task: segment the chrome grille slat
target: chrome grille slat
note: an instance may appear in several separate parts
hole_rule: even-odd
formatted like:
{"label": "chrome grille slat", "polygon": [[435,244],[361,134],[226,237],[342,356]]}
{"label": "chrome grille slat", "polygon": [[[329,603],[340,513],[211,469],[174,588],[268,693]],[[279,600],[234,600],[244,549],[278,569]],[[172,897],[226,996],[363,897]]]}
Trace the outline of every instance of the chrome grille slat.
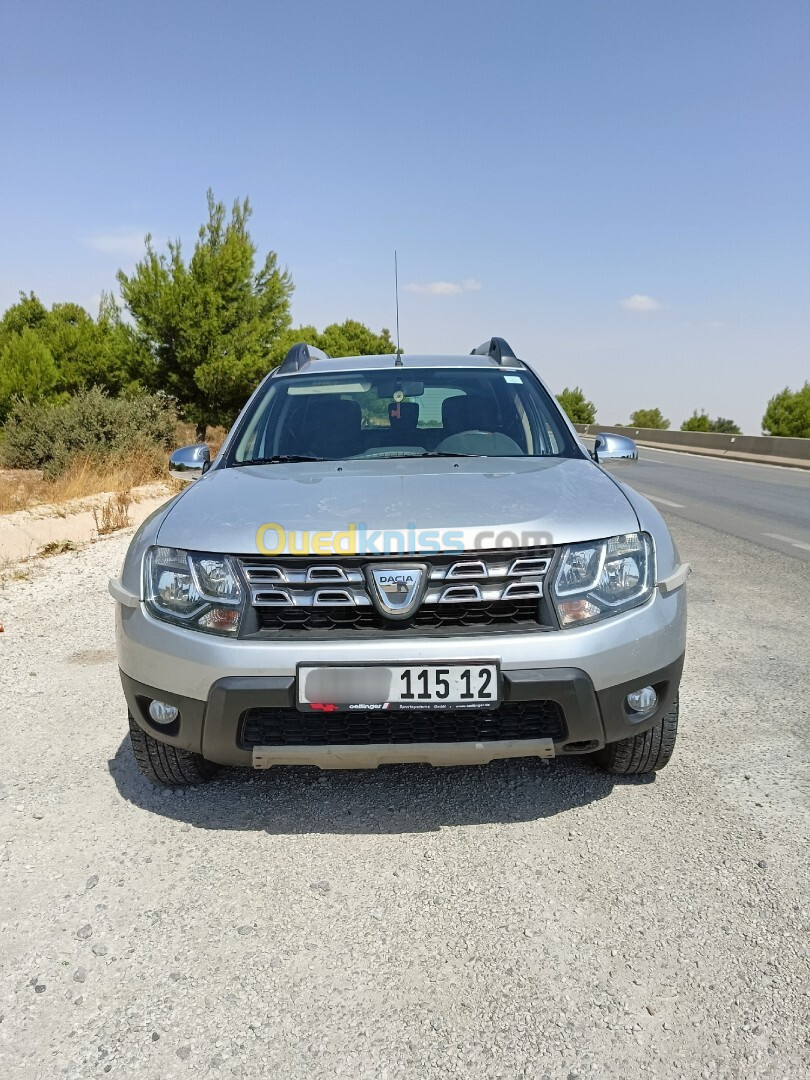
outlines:
{"label": "chrome grille slat", "polygon": [[482,601],[482,596],[481,589],[475,584],[450,586],[444,589],[439,598],[439,603],[462,603],[469,602],[476,603]]}
{"label": "chrome grille slat", "polygon": [[305,580],[307,583],[316,582],[321,583],[339,581],[348,581],[349,579],[344,569],[338,565],[308,566],[305,575]]}
{"label": "chrome grille slat", "polygon": [[527,582],[514,582],[506,586],[502,594],[502,599],[515,599],[519,598],[524,599],[535,597],[539,599],[542,595],[542,587],[539,581],[529,581]]}
{"label": "chrome grille slat", "polygon": [[[474,583],[479,592],[478,602],[488,603],[498,601],[505,598],[504,594],[507,587],[504,582],[489,582]],[[443,594],[446,590],[445,586],[440,585],[436,587],[432,586],[427,590],[422,604],[441,603]],[[471,604],[477,602],[470,600]]]}
{"label": "chrome grille slat", "polygon": [[254,606],[273,606],[278,605],[287,606],[293,604],[292,595],[286,590],[277,589],[273,590],[251,590],[252,602]]}
{"label": "chrome grille slat", "polygon": [[447,579],[453,578],[488,577],[488,571],[485,563],[481,560],[471,560],[469,561],[455,563],[448,568],[446,575]]}
{"label": "chrome grille slat", "polygon": [[[361,570],[339,567],[331,564],[322,566],[310,566],[305,563],[299,567],[284,566],[274,563],[265,565],[249,560],[241,559],[241,566],[250,585],[280,583],[296,585],[330,584],[338,581],[342,584],[347,583],[364,586],[366,580]],[[343,577],[318,577],[322,572],[336,570],[342,573]]]}
{"label": "chrome grille slat", "polygon": [[270,565],[263,567],[256,567],[243,563],[243,570],[248,581],[252,583],[287,583],[287,578],[285,572],[281,567]]}
{"label": "chrome grille slat", "polygon": [[[251,588],[251,602],[254,607],[309,607],[326,605],[343,604],[359,607],[371,605],[371,601],[366,593],[349,588],[332,589],[320,588],[304,591],[289,589],[270,590],[261,588]],[[344,595],[338,600],[325,598],[324,593],[334,596],[336,592]]]}
{"label": "chrome grille slat", "polygon": [[508,576],[543,574],[547,572],[550,562],[550,558],[520,558],[514,560],[508,571]]}
{"label": "chrome grille slat", "polygon": [[353,595],[349,590],[341,589],[319,589],[315,594],[313,600],[314,606],[346,605],[356,606]]}

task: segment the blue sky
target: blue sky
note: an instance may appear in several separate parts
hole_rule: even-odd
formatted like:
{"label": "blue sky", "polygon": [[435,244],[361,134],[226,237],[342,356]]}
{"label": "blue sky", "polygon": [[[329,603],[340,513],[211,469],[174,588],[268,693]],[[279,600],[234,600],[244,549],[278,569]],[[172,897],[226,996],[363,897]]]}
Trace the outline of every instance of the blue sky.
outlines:
{"label": "blue sky", "polygon": [[476,0],[199,2],[10,0],[0,11],[0,206],[0,310],[31,289],[47,302],[70,299],[92,307],[119,267],[132,268],[146,232],[192,244],[210,186],[226,202],[248,194],[254,206],[252,233],[261,253],[273,248],[295,278],[294,319],[319,325],[348,317],[393,328],[393,249],[399,251],[402,344],[412,352],[465,352],[493,334],[503,335],[558,390],[577,383],[595,401],[602,423],[624,422],[633,408],[660,406],[676,427],[696,407],[731,417],[755,433],[769,395],[810,378],[810,64],[810,4],[805,0],[503,0],[498,4]]}

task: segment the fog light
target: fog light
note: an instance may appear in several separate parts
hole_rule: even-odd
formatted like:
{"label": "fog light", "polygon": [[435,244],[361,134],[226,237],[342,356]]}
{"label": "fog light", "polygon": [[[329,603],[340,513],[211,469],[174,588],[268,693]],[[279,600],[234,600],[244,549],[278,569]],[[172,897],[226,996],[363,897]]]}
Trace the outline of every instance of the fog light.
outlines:
{"label": "fog light", "polygon": [[156,700],[151,700],[149,707],[149,714],[152,720],[158,724],[170,724],[177,718],[179,711],[175,706]]}
{"label": "fog light", "polygon": [[640,713],[646,713],[651,711],[656,707],[658,700],[656,692],[652,687],[648,686],[628,694],[626,698],[626,702],[629,708],[635,712]]}

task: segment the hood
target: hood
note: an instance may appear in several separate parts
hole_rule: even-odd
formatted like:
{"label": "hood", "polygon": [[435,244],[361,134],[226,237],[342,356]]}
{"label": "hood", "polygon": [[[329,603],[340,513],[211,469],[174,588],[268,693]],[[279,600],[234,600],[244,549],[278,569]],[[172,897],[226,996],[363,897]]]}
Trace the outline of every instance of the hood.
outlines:
{"label": "hood", "polygon": [[[599,538],[637,530],[638,521],[630,502],[609,476],[587,459],[538,458],[525,460],[485,458],[455,459],[398,459],[283,464],[215,469],[191,484],[173,504],[159,530],[158,542],[169,546],[238,554],[285,554],[390,553],[555,545]],[[312,545],[314,534],[326,534],[321,549],[301,547],[306,532]],[[405,538],[386,541],[378,534],[396,532]]]}

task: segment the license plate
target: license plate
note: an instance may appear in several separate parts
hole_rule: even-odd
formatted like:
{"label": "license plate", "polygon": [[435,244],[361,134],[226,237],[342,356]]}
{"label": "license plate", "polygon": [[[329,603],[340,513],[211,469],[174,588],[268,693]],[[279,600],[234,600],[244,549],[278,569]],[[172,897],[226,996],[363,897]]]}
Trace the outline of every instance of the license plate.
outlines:
{"label": "license plate", "polygon": [[361,667],[342,665],[298,665],[297,702],[299,710],[310,712],[357,711],[373,709],[393,709],[397,710],[491,708],[498,705],[500,697],[499,665],[492,661],[398,665],[372,665]]}

